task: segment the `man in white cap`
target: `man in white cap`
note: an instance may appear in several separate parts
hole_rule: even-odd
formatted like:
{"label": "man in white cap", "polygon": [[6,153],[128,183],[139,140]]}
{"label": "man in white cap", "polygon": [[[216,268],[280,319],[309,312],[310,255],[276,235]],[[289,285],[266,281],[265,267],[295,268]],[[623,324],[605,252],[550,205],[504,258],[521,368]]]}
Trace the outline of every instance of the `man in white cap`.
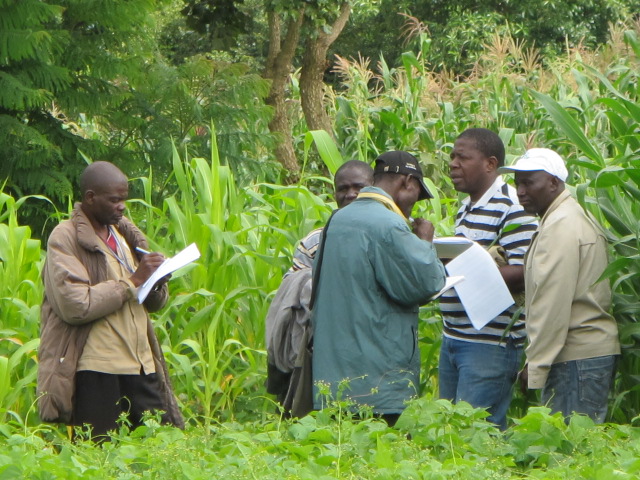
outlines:
{"label": "man in white cap", "polygon": [[620,353],[617,325],[610,313],[611,291],[608,281],[598,281],[608,263],[607,242],[601,229],[571,196],[564,186],[568,173],[563,160],[556,152],[545,148],[534,148],[527,151],[513,166],[501,168],[501,172],[515,172],[515,182],[520,203],[526,211],[540,216],[540,223],[525,259],[526,328],[529,340],[526,350],[527,364],[522,373],[522,380],[528,382],[529,389],[542,389],[542,402],[566,417],[573,413],[586,414],[599,424],[606,418],[608,396],[613,379],[616,355]]}

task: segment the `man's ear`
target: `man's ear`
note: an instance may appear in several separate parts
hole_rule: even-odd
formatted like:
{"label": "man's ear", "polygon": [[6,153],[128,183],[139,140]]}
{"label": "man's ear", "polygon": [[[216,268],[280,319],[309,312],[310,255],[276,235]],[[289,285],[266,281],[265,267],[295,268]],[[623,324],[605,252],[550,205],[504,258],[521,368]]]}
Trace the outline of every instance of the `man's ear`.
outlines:
{"label": "man's ear", "polygon": [[402,184],[405,190],[414,188],[413,187],[412,182],[412,176],[407,174],[403,176],[403,180]]}
{"label": "man's ear", "polygon": [[83,198],[83,202],[87,203],[88,204],[92,203],[93,200],[95,196],[95,192],[92,190],[88,190],[84,193]]}
{"label": "man's ear", "polygon": [[495,156],[491,156],[486,158],[487,166],[487,170],[490,174],[491,173],[496,171],[498,167],[498,161],[496,157]]}

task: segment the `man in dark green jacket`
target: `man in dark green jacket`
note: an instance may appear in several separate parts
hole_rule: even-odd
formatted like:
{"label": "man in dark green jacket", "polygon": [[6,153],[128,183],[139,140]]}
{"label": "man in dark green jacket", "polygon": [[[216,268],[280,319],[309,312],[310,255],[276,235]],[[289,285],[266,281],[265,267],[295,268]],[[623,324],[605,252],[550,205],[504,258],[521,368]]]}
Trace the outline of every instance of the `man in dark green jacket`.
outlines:
{"label": "man in dark green jacket", "polygon": [[[420,360],[417,336],[419,306],[425,303],[445,285],[445,272],[431,242],[434,231],[432,223],[422,219],[408,220],[415,201],[432,197],[425,185],[417,159],[407,152],[391,151],[376,158],[374,186],[363,188],[355,201],[335,214],[324,231],[327,239],[320,259],[317,255],[314,267],[318,273],[316,297],[312,317],[314,331],[313,380],[329,384],[333,398],[339,398],[339,383],[348,379],[348,385],[341,395],[361,405],[371,406],[374,413],[393,423],[404,409],[406,401],[418,395]],[[322,409],[326,399],[317,397],[315,386],[314,407]]]}

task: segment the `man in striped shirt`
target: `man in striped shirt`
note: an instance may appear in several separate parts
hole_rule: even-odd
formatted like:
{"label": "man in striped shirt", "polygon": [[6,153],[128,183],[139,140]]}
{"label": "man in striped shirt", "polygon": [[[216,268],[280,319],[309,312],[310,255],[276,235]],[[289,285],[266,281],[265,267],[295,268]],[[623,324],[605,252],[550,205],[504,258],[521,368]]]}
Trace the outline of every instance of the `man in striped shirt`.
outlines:
{"label": "man in striped shirt", "polygon": [[[504,182],[496,170],[504,165],[505,149],[498,135],[487,129],[473,128],[464,131],[456,140],[450,156],[450,177],[457,191],[468,194],[457,213],[455,234],[473,240],[487,249],[495,247],[505,259],[499,268],[505,282],[513,294],[524,291],[524,256],[537,226],[536,220],[519,205],[515,189]],[[444,326],[439,368],[440,397],[456,402],[465,401],[476,407],[487,408],[490,415],[488,420],[506,429],[506,414],[512,397],[512,388],[521,364],[526,333],[522,308],[515,304],[478,331],[473,327],[454,289],[442,295],[440,303]]]}

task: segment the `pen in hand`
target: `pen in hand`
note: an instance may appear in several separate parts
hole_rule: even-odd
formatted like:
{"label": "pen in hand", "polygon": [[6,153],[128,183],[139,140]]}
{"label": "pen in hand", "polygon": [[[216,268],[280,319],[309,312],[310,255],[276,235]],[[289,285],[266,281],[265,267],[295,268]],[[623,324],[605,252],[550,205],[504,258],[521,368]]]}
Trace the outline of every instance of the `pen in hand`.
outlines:
{"label": "pen in hand", "polygon": [[141,253],[146,255],[147,254],[152,253],[148,251],[139,247],[135,247],[135,250]]}

